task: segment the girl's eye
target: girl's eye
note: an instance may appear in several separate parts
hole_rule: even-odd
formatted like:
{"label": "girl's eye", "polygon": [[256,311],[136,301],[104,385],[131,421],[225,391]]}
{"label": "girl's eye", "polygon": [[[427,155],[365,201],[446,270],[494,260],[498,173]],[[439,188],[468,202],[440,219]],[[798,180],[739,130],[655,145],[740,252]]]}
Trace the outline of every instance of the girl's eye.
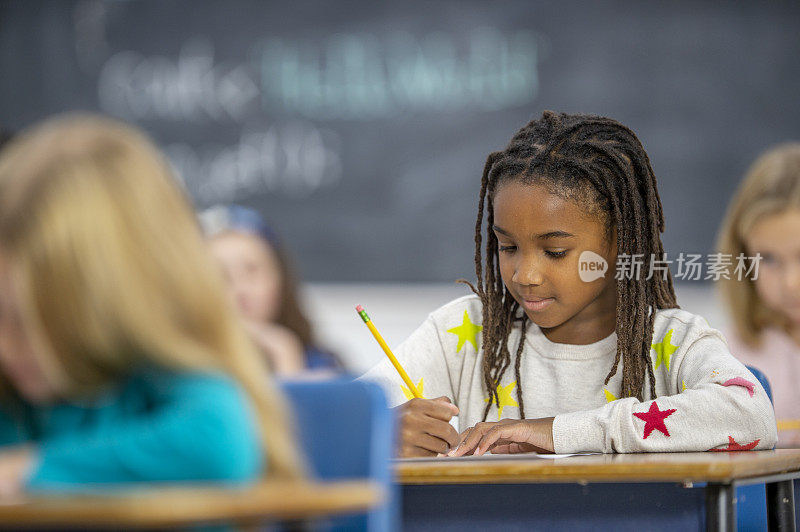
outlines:
{"label": "girl's eye", "polygon": [[500,252],[512,252],[516,250],[516,246],[510,245],[499,245],[499,248],[498,248]]}
{"label": "girl's eye", "polygon": [[562,258],[566,255],[567,251],[567,250],[558,251],[554,251],[546,250],[545,253],[549,256],[553,258]]}

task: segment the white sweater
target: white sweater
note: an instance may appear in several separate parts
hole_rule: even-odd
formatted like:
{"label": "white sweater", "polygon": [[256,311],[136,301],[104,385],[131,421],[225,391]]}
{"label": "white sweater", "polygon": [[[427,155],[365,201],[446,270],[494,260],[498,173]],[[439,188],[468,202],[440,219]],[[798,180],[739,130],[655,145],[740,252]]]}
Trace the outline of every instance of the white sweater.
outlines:
{"label": "white sweater", "polygon": [[[536,325],[529,322],[520,367],[526,418],[554,417],[553,434],[556,454],[584,451],[606,452],[635,452],[770,449],[778,441],[772,403],[755,377],[729,353],[724,337],[702,318],[679,309],[657,310],[651,351],[656,383],[656,399],[642,402],[630,397],[620,399],[622,365],[606,387],[603,382],[614,362],[617,338],[615,333],[589,346],[551,343]],[[473,295],[456,299],[430,314],[427,319],[394,353],[425,398],[447,397],[460,408],[459,421],[461,431],[481,421],[488,396],[483,384],[481,335],[482,307],[479,298]],[[500,408],[493,404],[486,421],[520,417],[514,366],[520,331],[519,325],[509,335],[509,350],[513,358],[499,385]],[[393,366],[385,359],[363,377],[383,383],[394,407],[412,398]],[[644,397],[653,397],[646,383]]]}

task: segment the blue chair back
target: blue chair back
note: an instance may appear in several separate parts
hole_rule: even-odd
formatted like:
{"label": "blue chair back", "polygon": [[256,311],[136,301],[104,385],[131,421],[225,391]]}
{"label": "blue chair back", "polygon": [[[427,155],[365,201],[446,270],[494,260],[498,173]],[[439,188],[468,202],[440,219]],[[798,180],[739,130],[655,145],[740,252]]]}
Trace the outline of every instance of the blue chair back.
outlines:
{"label": "blue chair back", "polygon": [[766,376],[763,372],[756,368],[750,365],[746,365],[747,369],[753,374],[763,387],[768,395],[771,401],[773,400],[772,395],[771,387],[769,382]]}
{"label": "blue chair back", "polygon": [[[753,484],[755,485],[740,486],[736,488],[737,524],[737,529],[745,531],[750,530],[766,530],[767,524],[765,484]],[[772,402],[772,393],[770,384],[765,374],[757,368],[747,365],[747,368],[760,383]]]}
{"label": "blue chair back", "polygon": [[329,530],[358,530],[374,532],[391,532],[399,529],[399,492],[392,482],[391,460],[394,453],[395,423],[382,389],[376,383],[339,379],[323,381],[283,381],[281,386],[293,408],[299,438],[310,464],[312,473],[322,480],[369,479],[383,487],[387,496],[387,502],[365,514],[341,517],[330,520]]}

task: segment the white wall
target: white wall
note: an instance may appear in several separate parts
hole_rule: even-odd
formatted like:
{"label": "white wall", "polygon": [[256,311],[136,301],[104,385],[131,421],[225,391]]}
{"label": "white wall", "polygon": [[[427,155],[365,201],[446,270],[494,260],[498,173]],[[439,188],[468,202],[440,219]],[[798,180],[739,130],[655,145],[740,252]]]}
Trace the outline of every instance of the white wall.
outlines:
{"label": "white wall", "polygon": [[[429,313],[450,300],[471,293],[467,286],[452,284],[327,284],[317,283],[304,286],[305,308],[315,328],[319,343],[335,351],[354,373],[362,373],[385,356],[354,309],[357,304],[362,304],[378,329],[390,346],[395,347],[420,325]],[[679,303],[683,309],[704,316],[713,327],[724,329],[729,322],[711,284],[678,284],[676,288]]]}

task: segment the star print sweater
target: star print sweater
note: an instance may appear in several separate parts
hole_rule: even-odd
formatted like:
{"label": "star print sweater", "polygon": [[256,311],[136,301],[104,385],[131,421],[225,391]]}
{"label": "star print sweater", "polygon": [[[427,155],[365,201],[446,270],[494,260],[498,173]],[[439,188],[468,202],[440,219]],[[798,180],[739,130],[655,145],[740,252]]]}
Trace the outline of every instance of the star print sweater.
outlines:
{"label": "star print sweater", "polygon": [[[614,362],[617,342],[616,333],[588,346],[551,343],[535,324],[528,322],[520,369],[526,418],[554,417],[553,432],[555,453],[591,452],[659,452],[770,449],[778,440],[772,402],[754,376],[730,354],[723,336],[702,318],[679,309],[657,310],[651,352],[656,383],[655,395],[646,383],[643,402],[631,397],[621,398],[622,367],[605,386],[604,380]],[[459,431],[481,422],[488,395],[483,383],[481,334],[482,306],[476,295],[455,299],[434,312],[394,353],[425,398],[448,397],[459,409]],[[498,387],[499,405],[492,405],[486,421],[519,417],[518,388],[513,369],[521,330],[519,324],[509,335],[510,364]],[[412,398],[393,366],[385,359],[363,377],[383,383],[394,407]]]}

